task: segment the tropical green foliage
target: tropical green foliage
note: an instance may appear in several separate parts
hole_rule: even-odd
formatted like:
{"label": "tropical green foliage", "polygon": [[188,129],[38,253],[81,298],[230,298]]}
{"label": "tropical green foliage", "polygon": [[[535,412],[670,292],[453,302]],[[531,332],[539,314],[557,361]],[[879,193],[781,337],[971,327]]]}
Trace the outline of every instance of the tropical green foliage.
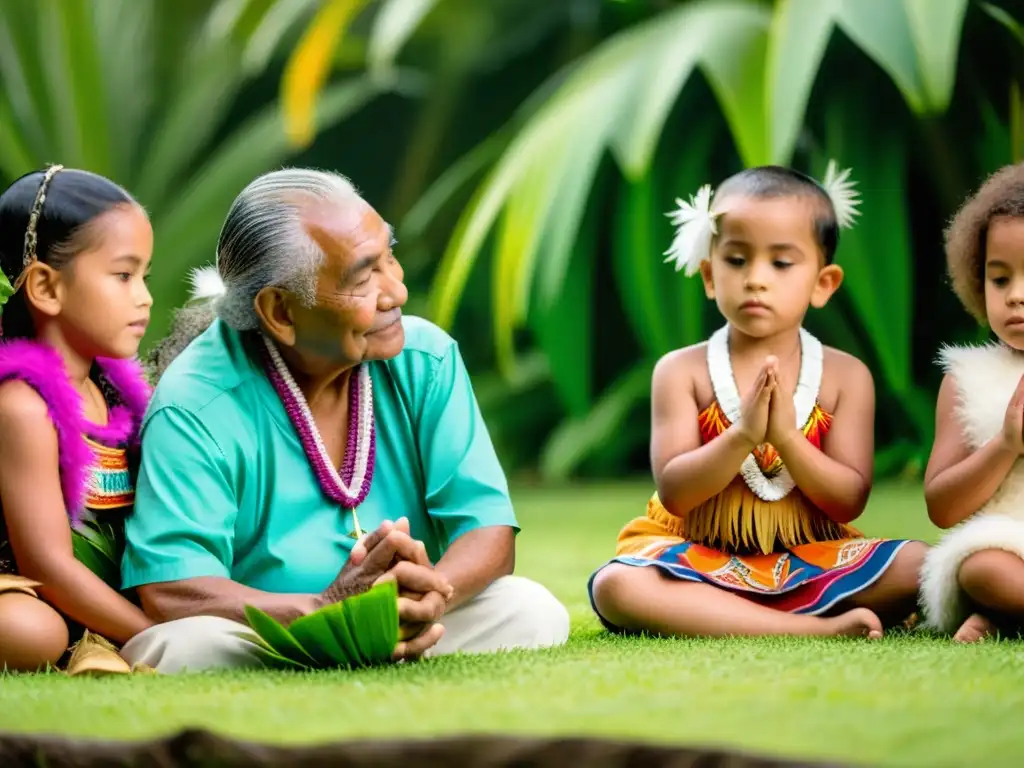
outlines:
{"label": "tropical green foliage", "polygon": [[[48,162],[88,169],[114,179],[130,190],[149,211],[157,237],[152,286],[156,306],[166,309],[182,303],[187,287],[183,277],[189,267],[210,261],[222,219],[232,199],[252,177],[286,160],[291,154],[277,102],[271,99],[241,117],[232,111],[241,93],[264,71],[296,22],[315,4],[312,0],[190,0],[168,3],[157,0],[0,0],[0,176],[9,181]],[[362,107],[374,91],[363,78],[336,83],[322,94],[318,124],[327,127]],[[151,339],[166,329],[167,311],[155,313]]]}
{"label": "tropical green foliage", "polygon": [[820,175],[830,157],[851,168],[865,202],[857,228],[844,234],[838,257],[848,277],[835,301],[807,321],[824,340],[863,358],[876,373],[882,470],[919,466],[931,439],[936,346],[980,336],[947,287],[942,264],[942,224],[990,171],[1024,156],[1021,86],[1024,81],[1020,13],[1010,0],[336,0],[36,0],[0,0],[0,177],[7,181],[48,161],[91,168],[123,182],[149,208],[157,236],[154,340],[185,295],[187,269],[209,260],[229,201],[252,176],[286,162],[341,169],[396,226],[412,298],[408,311],[428,314],[455,333],[476,377],[478,396],[507,467],[539,468],[546,477],[646,469],[649,373],[660,354],[703,338],[720,320],[699,287],[662,264],[673,202],[750,164],[778,161]]}
{"label": "tropical green foliage", "polygon": [[[471,270],[484,254],[488,261],[494,341],[499,369],[514,376],[519,329],[543,352],[568,419],[550,435],[540,465],[546,476],[564,476],[598,455],[609,469],[638,449],[629,429],[642,415],[652,361],[668,350],[703,338],[718,319],[709,313],[696,281],[687,284],[660,263],[671,234],[664,215],[674,200],[745,166],[766,163],[792,164],[820,176],[830,156],[850,167],[865,198],[857,228],[845,235],[838,256],[848,275],[840,299],[823,316],[810,321],[824,339],[863,357],[873,368],[880,393],[883,469],[921,462],[931,441],[933,376],[919,365],[937,341],[921,314],[920,285],[937,283],[941,225],[980,177],[1011,161],[1021,140],[1018,124],[1002,116],[1019,112],[1019,88],[975,58],[959,67],[961,52],[979,49],[964,33],[967,14],[986,40],[1003,32],[967,0],[779,0],[773,4],[735,0],[692,0],[642,19],[612,34],[545,85],[550,94],[516,127],[459,216],[433,284],[433,315],[443,326],[453,326]],[[641,350],[610,379],[599,375],[595,358],[611,346],[594,313],[612,298],[594,282],[608,250],[622,308]],[[963,106],[986,117],[982,125],[946,118],[960,71]],[[1004,9],[984,6],[1014,34],[1018,28]],[[1000,104],[989,95],[993,82],[1015,95]],[[961,335],[967,327],[961,320],[941,330]],[[918,237],[915,217],[934,231]],[[611,248],[589,245],[609,238]]]}

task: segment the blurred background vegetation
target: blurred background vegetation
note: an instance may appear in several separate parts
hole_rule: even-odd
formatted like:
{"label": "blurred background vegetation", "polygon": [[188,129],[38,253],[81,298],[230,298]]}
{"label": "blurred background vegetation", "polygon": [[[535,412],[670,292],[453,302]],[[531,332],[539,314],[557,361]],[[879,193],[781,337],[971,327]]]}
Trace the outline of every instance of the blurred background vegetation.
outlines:
{"label": "blurred background vegetation", "polygon": [[721,322],[698,288],[662,263],[673,202],[750,164],[789,164],[820,177],[830,156],[852,169],[864,200],[859,226],[844,236],[837,256],[848,278],[836,300],[807,323],[824,340],[863,358],[876,373],[880,474],[920,472],[930,446],[938,371],[932,362],[939,344],[984,339],[947,289],[941,230],[963,199],[989,172],[1024,159],[1024,0],[218,0],[0,0],[0,181],[6,183],[50,161],[109,175],[130,189],[152,214],[157,246],[152,281],[157,307],[149,343],[166,331],[169,312],[185,300],[187,270],[212,261],[220,224],[233,197],[255,175],[286,163],[338,169],[395,225],[412,295],[410,311],[436,320],[459,338],[496,444],[512,476],[550,479],[647,473],[650,371],[659,354],[703,338]]}

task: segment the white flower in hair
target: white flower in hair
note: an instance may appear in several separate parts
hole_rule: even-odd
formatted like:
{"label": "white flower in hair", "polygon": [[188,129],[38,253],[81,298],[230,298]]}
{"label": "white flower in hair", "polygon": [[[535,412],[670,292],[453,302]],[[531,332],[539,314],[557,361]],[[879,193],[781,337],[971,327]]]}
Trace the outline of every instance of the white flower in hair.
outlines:
{"label": "white flower in hair", "polygon": [[697,272],[701,263],[710,256],[712,237],[717,234],[716,218],[718,214],[711,211],[712,189],[710,185],[703,185],[696,195],[692,196],[689,203],[677,198],[677,209],[667,214],[676,229],[676,234],[670,247],[665,253],[667,257],[664,262],[674,262],[676,271],[686,268],[685,276],[691,276]]}
{"label": "white flower in hair", "polygon": [[854,189],[855,183],[848,179],[852,170],[848,168],[839,173],[835,160],[829,160],[824,180],[821,185],[831,200],[834,208],[837,222],[841,228],[851,228],[855,219],[861,213],[858,209],[860,202],[859,193]]}

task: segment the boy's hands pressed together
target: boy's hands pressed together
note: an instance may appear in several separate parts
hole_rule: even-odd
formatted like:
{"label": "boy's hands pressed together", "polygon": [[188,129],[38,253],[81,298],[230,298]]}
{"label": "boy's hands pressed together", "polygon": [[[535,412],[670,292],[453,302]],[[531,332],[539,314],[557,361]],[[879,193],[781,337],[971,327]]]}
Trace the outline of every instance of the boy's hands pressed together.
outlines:
{"label": "boy's hands pressed together", "polygon": [[800,429],[796,422],[796,413],[793,399],[794,393],[783,385],[776,369],[771,374],[773,384],[766,437],[766,441],[779,451],[783,450],[786,444],[795,437],[800,435]]}
{"label": "boy's hands pressed together", "polygon": [[752,448],[762,444],[765,440],[769,424],[771,399],[776,380],[777,358],[768,357],[752,387],[742,402],[740,418],[737,423],[737,430],[746,440]]}

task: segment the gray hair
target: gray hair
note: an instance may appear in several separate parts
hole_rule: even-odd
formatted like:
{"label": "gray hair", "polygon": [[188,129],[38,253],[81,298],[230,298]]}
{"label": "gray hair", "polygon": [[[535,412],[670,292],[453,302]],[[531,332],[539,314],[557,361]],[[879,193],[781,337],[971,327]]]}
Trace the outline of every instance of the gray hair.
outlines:
{"label": "gray hair", "polygon": [[317,274],[325,258],[325,253],[304,227],[303,213],[312,203],[323,202],[349,203],[363,201],[351,182],[340,174],[308,169],[282,169],[264,175],[251,182],[238,196],[229,210],[220,234],[217,251],[217,272],[224,286],[207,287],[202,272],[193,276],[194,298],[213,298],[213,310],[229,326],[238,330],[254,330],[260,324],[253,304],[256,296],[264,288],[274,286],[289,290],[311,306],[315,299]]}
{"label": "gray hair", "polygon": [[311,169],[285,168],[262,175],[245,187],[237,197],[228,212],[218,240],[216,266],[199,269],[192,273],[192,299],[202,304],[178,312],[169,334],[148,356],[153,377],[158,378],[174,358],[217,317],[229,326],[240,331],[255,330],[260,326],[254,304],[257,294],[266,287],[280,287],[295,294],[308,305],[314,304],[318,272],[326,258],[323,250],[306,230],[303,215],[311,205],[322,202],[332,202],[344,205],[363,201],[353,184],[341,174]]}

